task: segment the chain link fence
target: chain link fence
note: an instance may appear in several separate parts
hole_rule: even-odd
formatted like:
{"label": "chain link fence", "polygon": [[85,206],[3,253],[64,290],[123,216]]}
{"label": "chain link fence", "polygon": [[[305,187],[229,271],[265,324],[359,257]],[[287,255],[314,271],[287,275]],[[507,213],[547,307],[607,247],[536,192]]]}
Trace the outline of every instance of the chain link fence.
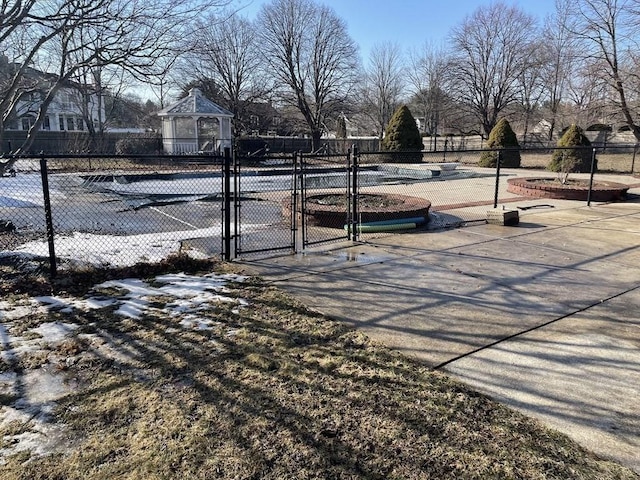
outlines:
{"label": "chain link fence", "polygon": [[0,251],[12,250],[25,256],[48,256],[52,245],[58,258],[71,265],[122,266],[137,263],[154,263],[171,254],[193,249],[206,256],[220,255],[222,246],[222,157],[185,156],[172,158],[126,157],[67,156],[25,157],[17,159],[10,173],[1,178],[0,217],[5,232],[0,237]]}
{"label": "chain link fence", "polygon": [[[294,252],[319,243],[348,240],[362,240],[408,228],[438,229],[486,221],[487,210],[496,204],[522,201],[522,194],[506,192],[508,178],[538,176],[554,179],[558,175],[545,170],[555,150],[521,150],[521,169],[503,168],[498,178],[496,168],[478,166],[482,150],[405,153],[362,152],[357,149],[342,153],[262,155],[227,157],[211,154],[169,156],[117,155],[47,155],[12,158],[0,175],[0,258],[48,258],[53,251],[60,263],[71,265],[117,266],[139,262],[154,263],[170,254],[187,253],[194,256],[231,258]],[[636,170],[636,149],[634,145],[597,150],[598,180],[616,179],[614,174],[626,175],[623,180],[631,184]],[[367,209],[378,209],[378,221],[399,223],[401,227],[361,228],[365,224],[377,221],[367,217]],[[397,210],[409,197],[415,204],[387,219],[386,214]],[[431,204],[427,214],[424,209],[425,202]],[[576,174],[588,179],[588,174]]]}

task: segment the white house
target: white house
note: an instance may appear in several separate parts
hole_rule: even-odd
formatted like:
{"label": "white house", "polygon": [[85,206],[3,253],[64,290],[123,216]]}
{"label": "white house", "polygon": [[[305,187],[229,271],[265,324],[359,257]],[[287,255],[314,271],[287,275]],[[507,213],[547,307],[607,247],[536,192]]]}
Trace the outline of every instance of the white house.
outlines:
{"label": "white house", "polygon": [[[92,122],[93,126],[97,129],[104,124],[105,116],[104,104],[98,97],[98,93],[92,92],[91,86],[83,85],[68,81],[57,92],[53,100],[48,107],[40,129],[44,131],[67,131],[78,132],[87,131],[87,122]],[[54,76],[33,69],[29,69],[27,76],[34,86],[33,91],[23,94],[14,112],[6,126],[6,130],[29,130],[34,123],[39,109],[48,89],[57,80]]]}

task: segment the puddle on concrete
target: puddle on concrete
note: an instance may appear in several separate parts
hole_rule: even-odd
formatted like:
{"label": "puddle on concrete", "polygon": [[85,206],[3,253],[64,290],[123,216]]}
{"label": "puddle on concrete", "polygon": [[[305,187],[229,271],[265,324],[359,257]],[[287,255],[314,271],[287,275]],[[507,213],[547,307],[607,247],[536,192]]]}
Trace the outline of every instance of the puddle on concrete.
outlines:
{"label": "puddle on concrete", "polygon": [[[319,255],[331,257],[337,261],[344,262],[362,264],[380,263],[395,258],[390,255],[384,255],[376,253],[374,254],[359,250],[341,250],[339,251],[329,251],[316,253],[311,255]],[[302,254],[307,256],[310,254]]]}

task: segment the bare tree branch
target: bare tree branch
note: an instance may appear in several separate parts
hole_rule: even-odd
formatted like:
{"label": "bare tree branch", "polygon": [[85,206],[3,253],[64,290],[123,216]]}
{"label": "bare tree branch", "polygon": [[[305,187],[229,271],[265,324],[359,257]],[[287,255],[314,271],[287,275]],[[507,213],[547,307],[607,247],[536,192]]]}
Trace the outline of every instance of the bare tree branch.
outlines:
{"label": "bare tree branch", "polygon": [[399,44],[388,42],[374,44],[370,54],[369,64],[364,77],[364,83],[361,88],[363,101],[362,105],[366,114],[374,121],[380,140],[382,140],[384,132],[391,117],[400,104],[400,99],[404,89],[403,60]]}
{"label": "bare tree branch", "polygon": [[487,137],[504,109],[519,99],[517,80],[528,67],[531,56],[532,41],[536,33],[536,25],[533,18],[517,8],[501,3],[496,3],[486,7],[480,7],[459,26],[453,30],[452,40],[455,51],[449,72],[449,89],[456,97],[460,103],[467,106],[481,124]]}
{"label": "bare tree branch", "polygon": [[[108,74],[114,78],[123,78],[118,72],[124,72],[136,79],[145,79],[149,76],[163,72],[167,64],[164,60],[181,52],[180,40],[184,38],[194,19],[209,9],[229,3],[223,0],[52,0],[40,2],[3,2],[0,17],[0,38],[6,51],[14,54],[9,75],[4,75],[0,108],[3,122],[0,126],[1,136],[6,120],[15,114],[17,106],[27,93],[36,89],[44,94],[34,123],[28,133],[27,140],[21,149],[28,148],[41,125],[47,110],[59,90],[75,79],[77,88],[90,79],[89,92],[101,96],[103,88],[103,75]],[[34,75],[33,66],[39,69],[40,75]]]}
{"label": "bare tree branch", "polygon": [[614,95],[606,98],[617,105],[617,114],[630,129],[637,141],[640,141],[640,127],[637,114],[629,99],[634,95],[630,92],[635,82],[637,65],[634,52],[638,50],[637,26],[640,20],[637,0],[584,0],[572,5],[571,15],[574,22],[571,33],[579,40],[584,50],[583,59],[609,88]]}
{"label": "bare tree branch", "polygon": [[222,105],[235,114],[234,127],[236,133],[249,126],[243,124],[245,111],[251,102],[265,97],[272,89],[264,70],[255,26],[248,20],[234,12],[204,18],[196,22],[197,35],[193,38],[189,52],[185,59],[183,70],[189,80],[198,79],[212,80],[222,90],[224,101]]}
{"label": "bare tree branch", "polygon": [[283,99],[287,100],[301,112],[311,133],[313,149],[317,149],[328,117],[332,115],[337,117],[354,84],[358,67],[357,46],[348,34],[345,23],[328,7],[317,5],[311,0],[275,0],[270,4],[263,6],[258,17],[259,30],[264,62],[269,66],[275,78],[284,87],[281,93]]}

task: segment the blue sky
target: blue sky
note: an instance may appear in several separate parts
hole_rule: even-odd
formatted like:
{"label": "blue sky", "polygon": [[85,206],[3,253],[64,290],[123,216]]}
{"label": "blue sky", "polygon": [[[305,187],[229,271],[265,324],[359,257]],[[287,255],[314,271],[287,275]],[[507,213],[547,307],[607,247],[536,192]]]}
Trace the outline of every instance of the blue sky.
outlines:
{"label": "blue sky", "polygon": [[[490,1],[457,0],[453,1],[437,0],[317,0],[317,2],[332,7],[340,17],[346,21],[350,35],[360,45],[362,58],[366,61],[371,47],[376,43],[389,41],[398,43],[404,51],[422,46],[428,41],[438,45],[445,42],[451,28],[461,23],[465,17],[482,5],[488,5]],[[503,1],[510,5],[515,5],[542,21],[547,14],[553,13],[555,0]],[[236,0],[236,5],[249,5],[241,11],[252,20],[262,4],[270,2],[267,0]]]}

